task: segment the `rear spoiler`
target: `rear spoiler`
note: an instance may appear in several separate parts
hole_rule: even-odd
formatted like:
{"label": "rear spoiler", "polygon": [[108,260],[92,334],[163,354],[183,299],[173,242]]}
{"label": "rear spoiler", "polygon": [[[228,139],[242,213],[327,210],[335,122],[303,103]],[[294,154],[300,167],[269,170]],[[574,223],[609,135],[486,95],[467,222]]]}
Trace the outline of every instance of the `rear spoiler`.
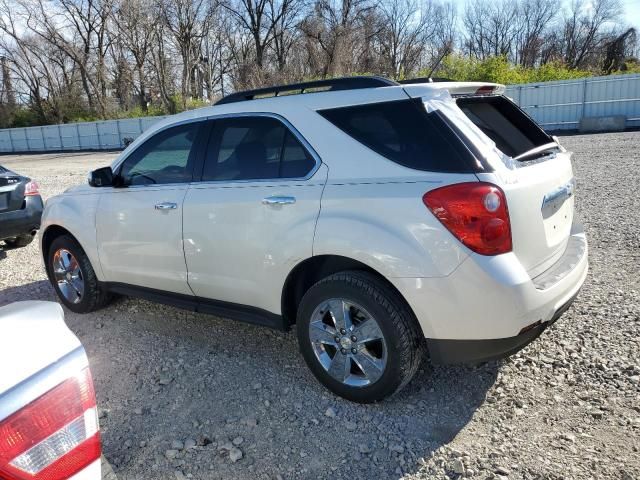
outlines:
{"label": "rear spoiler", "polygon": [[502,95],[505,91],[505,86],[501,84],[485,82],[458,82],[445,79],[416,78],[416,79],[405,80],[398,82],[404,85],[427,85],[431,88],[442,89],[448,90],[451,96],[456,97],[467,96]]}

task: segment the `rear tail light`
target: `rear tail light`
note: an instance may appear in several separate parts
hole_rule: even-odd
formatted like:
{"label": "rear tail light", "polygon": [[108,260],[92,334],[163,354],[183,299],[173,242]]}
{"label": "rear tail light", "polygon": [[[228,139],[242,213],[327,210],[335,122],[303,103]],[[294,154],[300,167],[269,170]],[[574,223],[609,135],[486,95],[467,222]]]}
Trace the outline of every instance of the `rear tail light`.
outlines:
{"label": "rear tail light", "polygon": [[25,190],[24,195],[27,196],[32,196],[39,195],[39,186],[37,182],[33,180],[32,180],[25,185]]}
{"label": "rear tail light", "polygon": [[100,458],[101,450],[95,395],[90,371],[88,367],[75,377],[69,379],[57,386],[17,412],[0,422],[0,477],[4,480],[62,480],[70,477]]}
{"label": "rear tail light", "polygon": [[512,251],[510,221],[504,192],[497,186],[489,183],[477,182],[469,182],[450,185],[427,192],[423,197],[423,202],[446,228],[459,240],[473,251],[483,255],[495,255]]}
{"label": "rear tail light", "polygon": [[493,93],[496,88],[494,86],[490,86],[486,85],[488,86],[483,86],[477,89],[475,93],[477,95],[489,95]]}

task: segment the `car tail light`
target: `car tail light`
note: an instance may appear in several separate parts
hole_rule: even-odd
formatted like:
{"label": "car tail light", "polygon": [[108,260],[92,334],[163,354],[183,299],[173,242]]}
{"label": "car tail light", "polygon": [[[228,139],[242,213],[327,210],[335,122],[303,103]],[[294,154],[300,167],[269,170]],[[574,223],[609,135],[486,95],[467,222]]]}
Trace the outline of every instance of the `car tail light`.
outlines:
{"label": "car tail light", "polygon": [[496,88],[493,86],[486,85],[478,88],[475,93],[477,95],[489,95],[493,93]]}
{"label": "car tail light", "polygon": [[100,458],[101,451],[95,395],[89,368],[60,384],[17,412],[0,422],[0,478],[8,480],[62,480],[70,477]]}
{"label": "car tail light", "polygon": [[33,180],[29,181],[25,186],[24,196],[32,196],[39,195],[39,186],[37,182]]}
{"label": "car tail light", "polygon": [[504,193],[500,188],[493,184],[480,182],[470,182],[450,185],[427,192],[423,197],[423,202],[447,229],[466,246],[475,252],[484,255],[496,255],[512,251],[512,244],[509,214]]}

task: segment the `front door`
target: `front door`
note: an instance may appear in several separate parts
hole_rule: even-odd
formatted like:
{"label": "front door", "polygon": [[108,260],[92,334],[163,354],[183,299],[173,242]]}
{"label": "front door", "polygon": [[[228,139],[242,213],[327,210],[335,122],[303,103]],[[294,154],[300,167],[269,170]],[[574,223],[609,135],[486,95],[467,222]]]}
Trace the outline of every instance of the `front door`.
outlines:
{"label": "front door", "polygon": [[182,226],[183,204],[196,161],[196,142],[201,123],[190,123],[166,129],[149,138],[126,158],[117,172],[122,186],[105,189],[101,196],[96,221],[98,246],[101,265],[107,281],[127,284],[182,294],[192,294],[187,283],[187,274],[182,242]]}

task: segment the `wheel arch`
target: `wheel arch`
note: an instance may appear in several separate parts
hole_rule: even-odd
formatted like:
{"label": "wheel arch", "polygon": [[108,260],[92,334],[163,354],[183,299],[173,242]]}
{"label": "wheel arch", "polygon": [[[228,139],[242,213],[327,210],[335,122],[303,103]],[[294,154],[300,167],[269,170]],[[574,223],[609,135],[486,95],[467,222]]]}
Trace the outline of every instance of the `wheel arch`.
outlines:
{"label": "wheel arch", "polygon": [[309,288],[321,279],[338,272],[350,270],[365,271],[375,276],[393,290],[406,305],[415,317],[413,310],[400,291],[379,272],[370,266],[358,260],[344,256],[326,254],[310,257],[300,262],[291,270],[286,279],[283,286],[281,302],[281,308],[284,325],[289,326],[295,324],[296,320],[298,307],[302,298]]}
{"label": "wheel arch", "polygon": [[57,224],[53,224],[46,227],[42,234],[41,245],[41,252],[46,265],[49,250],[54,240],[59,237],[63,235],[68,235],[73,237],[77,242],[77,237],[71,232],[67,229]]}
{"label": "wheel arch", "polygon": [[53,223],[46,226],[41,232],[41,241],[40,239],[41,253],[47,275],[49,277],[48,256],[50,248],[55,239],[65,235],[72,237],[80,246],[87,255],[96,274],[100,281],[102,276],[101,266],[99,259],[90,249],[88,250],[81,240],[81,236],[75,234],[73,230],[56,223]]}

